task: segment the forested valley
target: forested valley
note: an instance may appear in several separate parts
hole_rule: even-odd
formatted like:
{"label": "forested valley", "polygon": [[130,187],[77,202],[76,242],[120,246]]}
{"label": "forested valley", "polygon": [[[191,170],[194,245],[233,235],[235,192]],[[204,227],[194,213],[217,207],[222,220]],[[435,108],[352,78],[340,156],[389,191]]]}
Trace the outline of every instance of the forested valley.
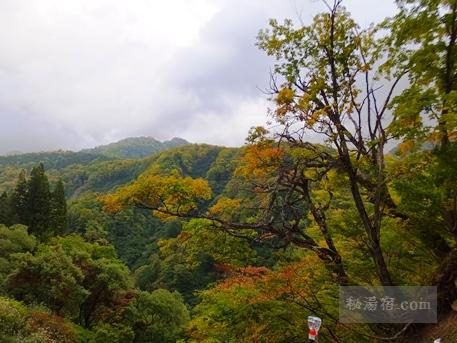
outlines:
{"label": "forested valley", "polygon": [[[309,25],[271,20],[269,27],[258,32],[257,47],[273,59],[270,93],[271,108],[266,126],[252,128],[243,147],[232,148],[203,144],[192,144],[178,137],[163,143],[148,137],[132,138],[106,146],[76,152],[62,151],[0,156],[0,336],[0,342],[109,342],[296,343],[308,341],[308,315],[323,318],[318,342],[431,342],[440,336],[444,342],[457,342],[457,43],[457,0],[399,0],[397,14],[377,25],[361,29],[344,7],[345,1],[324,1],[327,10],[315,17]],[[352,285],[425,285],[437,287],[438,320],[443,326],[428,324],[401,325],[349,324],[339,322],[339,287]]]}

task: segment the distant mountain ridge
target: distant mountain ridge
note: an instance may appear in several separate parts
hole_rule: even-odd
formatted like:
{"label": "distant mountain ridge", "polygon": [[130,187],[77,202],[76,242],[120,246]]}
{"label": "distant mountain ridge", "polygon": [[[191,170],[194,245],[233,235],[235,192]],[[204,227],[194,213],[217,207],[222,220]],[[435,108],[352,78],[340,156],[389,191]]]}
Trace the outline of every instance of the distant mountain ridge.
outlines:
{"label": "distant mountain ridge", "polygon": [[79,151],[82,152],[108,156],[106,157],[125,159],[140,159],[161,151],[167,149],[186,145],[191,143],[183,139],[175,137],[170,140],[161,142],[152,137],[145,137],[133,137],[124,139],[117,142],[99,146],[91,149],[86,149]]}
{"label": "distant mountain ridge", "polygon": [[170,140],[161,142],[151,137],[131,137],[110,144],[97,146],[94,148],[85,149],[78,151],[60,150],[25,153],[17,152],[0,155],[0,165],[18,165],[41,162],[50,164],[52,168],[60,168],[56,164],[62,167],[72,163],[73,159],[81,163],[86,164],[97,159],[105,160],[110,159],[140,159],[164,150],[189,144],[189,142],[181,138],[174,137]]}

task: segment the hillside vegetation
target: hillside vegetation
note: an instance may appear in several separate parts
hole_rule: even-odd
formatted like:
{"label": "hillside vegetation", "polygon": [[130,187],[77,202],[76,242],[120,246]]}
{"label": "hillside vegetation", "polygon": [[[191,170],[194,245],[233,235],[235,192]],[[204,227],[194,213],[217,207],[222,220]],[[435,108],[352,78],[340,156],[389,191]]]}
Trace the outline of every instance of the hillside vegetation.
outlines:
{"label": "hillside vegetation", "polygon": [[[457,295],[457,1],[399,0],[396,16],[363,31],[339,1],[325,1],[327,11],[315,16],[311,24],[296,27],[290,19],[280,23],[272,19],[268,28],[259,32],[257,46],[276,61],[272,70],[270,124],[252,128],[242,148],[229,148],[174,140],[160,144],[152,139],[127,139],[119,143],[77,153],[65,152],[30,154],[0,158],[0,282],[0,341],[8,342],[177,343],[287,343],[308,341],[307,317],[312,314],[323,319],[318,342],[427,342],[440,336],[452,342]],[[438,323],[341,323],[339,319],[339,289],[351,285],[373,286],[436,285]],[[388,154],[387,148],[394,140],[399,146]],[[307,140],[311,131],[320,143]]]}

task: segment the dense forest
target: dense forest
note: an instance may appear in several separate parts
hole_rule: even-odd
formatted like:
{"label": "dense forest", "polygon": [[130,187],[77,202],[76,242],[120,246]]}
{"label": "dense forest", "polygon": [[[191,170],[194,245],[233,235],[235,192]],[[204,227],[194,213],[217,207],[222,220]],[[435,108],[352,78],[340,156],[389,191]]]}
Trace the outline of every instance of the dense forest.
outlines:
{"label": "dense forest", "polygon": [[[369,28],[360,28],[339,0],[325,2],[327,11],[316,16],[310,25],[295,25],[290,19],[281,24],[275,20],[257,36],[257,46],[275,61],[271,76],[271,107],[268,126],[251,128],[244,147],[232,148],[190,143],[178,138],[162,143],[150,138],[132,138],[113,144],[79,152],[51,152],[0,157],[0,342],[158,342],[187,342],[224,343],[234,342],[296,343],[308,341],[307,317],[314,314],[323,320],[318,342],[430,342],[439,337],[445,342],[457,342],[457,92],[457,0],[399,0],[397,15]],[[430,285],[438,287],[438,319],[442,326],[427,324],[345,324],[338,321],[339,287],[351,285]],[[310,143],[309,134],[319,138],[319,143]]]}

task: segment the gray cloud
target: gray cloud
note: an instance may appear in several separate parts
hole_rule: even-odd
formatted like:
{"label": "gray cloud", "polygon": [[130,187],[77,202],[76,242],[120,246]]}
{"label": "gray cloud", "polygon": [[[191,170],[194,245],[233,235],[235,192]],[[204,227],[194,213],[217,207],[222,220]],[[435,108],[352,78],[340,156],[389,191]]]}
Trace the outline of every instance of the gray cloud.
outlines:
{"label": "gray cloud", "polygon": [[[4,0],[0,4],[0,115],[2,122],[0,130],[0,154],[13,150],[32,151],[63,148],[77,149],[116,140],[127,136],[150,135],[163,140],[177,135],[192,141],[236,146],[242,143],[249,127],[265,122],[266,97],[258,90],[268,85],[268,72],[272,61],[254,46],[258,30],[266,26],[269,18],[299,17],[306,22],[324,8],[319,1],[303,0],[171,0],[167,2],[106,0]],[[346,0],[346,6],[364,26],[394,12],[392,1],[359,0]]]}

